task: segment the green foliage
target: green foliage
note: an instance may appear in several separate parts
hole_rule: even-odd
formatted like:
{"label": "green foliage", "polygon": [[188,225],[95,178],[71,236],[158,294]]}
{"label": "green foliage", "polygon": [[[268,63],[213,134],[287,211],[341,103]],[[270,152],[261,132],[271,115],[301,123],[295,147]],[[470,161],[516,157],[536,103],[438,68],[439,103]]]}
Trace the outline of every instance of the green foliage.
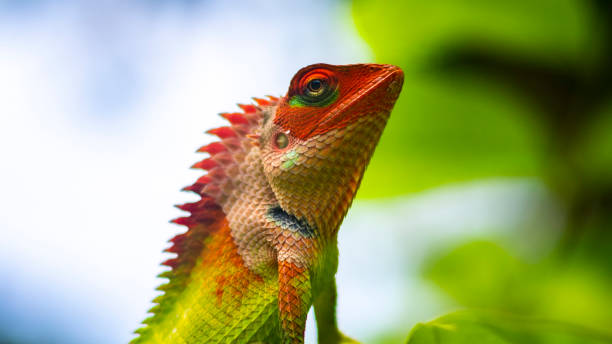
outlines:
{"label": "green foliage", "polygon": [[528,262],[507,250],[509,246],[483,241],[475,241],[431,257],[423,269],[424,276],[459,306],[500,311],[506,314],[471,312],[453,314],[415,327],[408,343],[595,343],[612,342],[610,338],[576,326],[609,330],[612,326],[612,181],[612,22],[612,3],[604,0],[454,0],[420,1],[353,0],[352,14],[359,33],[366,40],[379,62],[399,65],[405,72],[405,85],[365,177],[359,197],[390,197],[447,184],[494,177],[534,177],[548,187],[564,213],[559,220],[563,227],[553,254],[541,261]]}
{"label": "green foliage", "polygon": [[558,263],[545,261],[536,263],[529,263],[513,255],[497,244],[485,241],[476,241],[461,245],[448,252],[433,256],[423,267],[424,276],[435,284],[460,305],[483,309],[494,309],[517,314],[526,314],[561,321],[565,321],[603,329],[609,328],[612,323],[612,295],[609,288],[610,281],[606,278],[605,271],[595,270],[587,265],[577,263],[570,266],[563,266]]}
{"label": "green foliage", "polygon": [[573,153],[577,164],[582,167],[584,175],[590,182],[596,186],[603,186],[612,187],[612,102],[606,105],[593,122],[589,124],[582,136],[579,144],[577,148]]}
{"label": "green foliage", "polygon": [[481,308],[511,308],[521,310],[527,309],[535,300],[531,299],[525,300],[525,296],[529,297],[532,286],[529,278],[528,266],[517,258],[512,256],[504,249],[496,244],[484,241],[474,241],[461,246],[441,256],[432,259],[425,265],[424,275],[461,304]]}
{"label": "green foliage", "polygon": [[[594,14],[588,2],[575,0],[518,1],[395,1],[354,1],[353,16],[359,32],[370,46],[379,62],[398,64],[406,73],[405,86],[367,173],[360,197],[386,197],[417,191],[443,184],[490,177],[507,176],[554,178],[567,167],[558,145],[557,121],[549,108],[537,106],[530,97],[537,96],[529,87],[532,80],[507,81],[508,77],[541,78],[526,67],[564,75],[568,73],[579,78],[600,56],[601,44],[593,18]],[[453,67],[463,54],[481,56],[484,60],[471,63],[468,68]],[[605,152],[593,151],[596,160]],[[493,69],[477,69],[489,64],[494,65]],[[563,94],[550,96],[558,102]]]}
{"label": "green foliage", "polygon": [[398,63],[408,71],[414,70],[441,50],[451,48],[461,44],[491,45],[509,54],[520,55],[553,63],[575,63],[589,57],[592,45],[593,22],[589,10],[584,1],[574,0],[542,0],[538,1],[520,0],[510,1],[462,0],[421,1],[417,0],[396,1],[376,0],[354,0],[353,15],[359,32],[372,48],[378,60],[390,63]]}
{"label": "green foliage", "polygon": [[459,344],[463,343],[470,344],[474,343],[487,344],[508,344],[512,343],[531,344],[595,344],[612,343],[612,336],[607,334],[563,323],[531,318],[511,316],[506,314],[478,311],[463,311],[450,314],[426,323],[418,324],[412,331],[408,340],[408,344],[443,344],[448,343]]}
{"label": "green foliage", "polygon": [[532,176],[541,174],[541,161],[545,159],[544,141],[541,126],[531,108],[517,101],[515,96],[507,89],[487,80],[467,75],[452,77],[431,75],[407,78],[402,93],[367,172],[366,180],[359,195],[363,197],[383,197],[421,190],[441,184],[495,176]]}

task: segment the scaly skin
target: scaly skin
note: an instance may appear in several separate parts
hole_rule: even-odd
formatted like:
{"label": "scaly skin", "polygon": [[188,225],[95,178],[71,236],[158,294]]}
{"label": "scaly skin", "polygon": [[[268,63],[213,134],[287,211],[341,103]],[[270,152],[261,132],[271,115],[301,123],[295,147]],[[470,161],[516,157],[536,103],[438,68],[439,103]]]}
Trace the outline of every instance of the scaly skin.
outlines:
{"label": "scaly skin", "polygon": [[160,275],[170,281],[158,289],[165,293],[153,301],[157,304],[132,343],[303,343],[306,315],[313,304],[317,322],[319,343],[352,342],[338,331],[335,314],[336,296],[335,276],[338,261],[337,232],[358,188],[363,174],[401,89],[403,78],[401,70],[395,66],[368,64],[338,66],[318,64],[303,68],[294,76],[286,96],[281,98],[255,99],[258,105],[240,105],[244,113],[222,114],[232,125],[208,131],[221,139],[199,149],[211,156],[193,166],[209,172],[186,189],[201,195],[201,201],[177,206],[191,214],[173,221],[189,228],[186,232],[175,237],[169,250],[178,256],[164,263],[172,269]]}

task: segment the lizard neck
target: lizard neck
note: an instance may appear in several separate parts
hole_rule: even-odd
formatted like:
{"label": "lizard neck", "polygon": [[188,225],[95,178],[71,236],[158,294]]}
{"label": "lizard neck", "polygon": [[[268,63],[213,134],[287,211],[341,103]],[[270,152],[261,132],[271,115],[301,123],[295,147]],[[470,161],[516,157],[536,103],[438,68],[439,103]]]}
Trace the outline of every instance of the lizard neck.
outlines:
{"label": "lizard neck", "polygon": [[278,204],[276,198],[265,177],[261,160],[261,153],[259,147],[252,147],[239,166],[232,193],[232,202],[224,205],[223,209],[227,216],[232,237],[245,264],[250,270],[264,277],[271,277],[276,274],[277,254],[274,245],[274,239],[273,234],[274,224],[270,222],[267,215],[271,208]]}
{"label": "lizard neck", "polygon": [[[312,141],[297,146],[285,155],[290,155],[294,162],[283,171],[283,165],[276,169],[269,167],[273,164],[266,164],[266,156],[263,157],[268,179],[280,206],[288,213],[307,222],[326,240],[334,239],[359,187],[363,174],[388,118],[388,111],[370,116],[364,116],[343,128],[334,129],[322,134]],[[320,142],[324,148],[318,147]]]}

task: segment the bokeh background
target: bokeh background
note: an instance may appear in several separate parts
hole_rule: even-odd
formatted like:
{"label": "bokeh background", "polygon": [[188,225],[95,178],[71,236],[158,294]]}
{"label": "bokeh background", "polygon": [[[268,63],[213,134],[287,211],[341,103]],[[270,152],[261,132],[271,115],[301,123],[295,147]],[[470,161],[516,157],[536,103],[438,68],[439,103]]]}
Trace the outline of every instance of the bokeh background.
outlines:
{"label": "bokeh background", "polygon": [[[340,231],[339,322],[344,332],[367,343],[404,343],[414,325],[421,322],[411,335],[414,343],[473,343],[474,337],[484,342],[590,343],[611,342],[612,313],[612,3],[606,0],[564,0],[314,1],[310,2],[114,0],[100,1],[0,0],[0,343],[124,343],[130,340],[154,297],[167,240],[181,229],[166,222],[180,213],[170,205],[194,199],[178,190],[199,176],[187,168],[199,157],[192,151],[212,139],[201,132],[223,123],[216,113],[236,109],[235,103],[266,94],[283,95],[293,74],[301,67],[318,61],[337,64],[371,62],[398,64],[406,73],[405,86],[364,180],[356,201]],[[312,313],[306,334],[308,344],[317,342]]]}

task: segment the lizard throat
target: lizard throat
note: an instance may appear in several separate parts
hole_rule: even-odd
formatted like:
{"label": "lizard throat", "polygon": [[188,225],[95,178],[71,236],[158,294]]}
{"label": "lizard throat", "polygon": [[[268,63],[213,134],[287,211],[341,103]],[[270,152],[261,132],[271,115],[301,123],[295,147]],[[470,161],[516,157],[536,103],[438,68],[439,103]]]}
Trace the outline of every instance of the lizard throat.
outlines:
{"label": "lizard throat", "polygon": [[301,234],[302,236],[310,238],[315,236],[316,232],[316,228],[310,225],[306,219],[300,219],[293,215],[288,213],[278,205],[276,205],[269,208],[266,215],[269,220],[273,222],[278,226],[283,229],[292,232]]}

